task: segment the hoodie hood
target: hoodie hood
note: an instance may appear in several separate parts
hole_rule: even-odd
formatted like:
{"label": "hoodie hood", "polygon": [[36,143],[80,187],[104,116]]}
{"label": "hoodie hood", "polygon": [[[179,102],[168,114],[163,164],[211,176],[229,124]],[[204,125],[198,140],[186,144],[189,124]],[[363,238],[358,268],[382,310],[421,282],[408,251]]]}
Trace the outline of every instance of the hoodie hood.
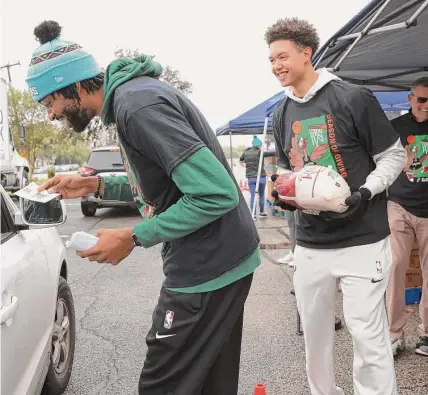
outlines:
{"label": "hoodie hood", "polygon": [[145,76],[155,78],[159,78],[161,75],[163,70],[161,65],[153,60],[150,56],[143,55],[133,58],[120,58],[113,61],[108,66],[104,76],[104,101],[101,115],[101,119],[105,125],[108,125],[114,123],[114,116],[111,104],[115,91],[117,87],[134,78]]}
{"label": "hoodie hood", "polygon": [[326,68],[322,68],[317,70],[316,71],[319,77],[313,86],[309,90],[303,98],[299,98],[294,95],[291,87],[285,87],[285,95],[289,98],[299,103],[305,103],[311,100],[315,96],[317,92],[331,81],[334,80],[340,80],[342,79],[333,74],[329,72]]}

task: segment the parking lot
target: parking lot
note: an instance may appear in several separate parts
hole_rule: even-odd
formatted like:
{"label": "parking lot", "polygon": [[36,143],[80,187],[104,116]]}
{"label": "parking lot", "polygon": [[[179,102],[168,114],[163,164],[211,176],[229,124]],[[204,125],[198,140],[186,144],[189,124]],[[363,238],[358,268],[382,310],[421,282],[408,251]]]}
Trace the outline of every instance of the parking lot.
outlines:
{"label": "parking lot", "polygon": [[[136,249],[126,260],[116,267],[81,260],[75,253],[69,252],[69,281],[74,297],[77,320],[77,339],[73,373],[66,395],[129,395],[137,393],[137,385],[146,350],[145,336],[151,322],[151,316],[163,278],[159,245],[150,249]],[[241,366],[239,395],[252,395],[257,382],[266,384],[268,395],[308,395],[309,391],[304,369],[305,363],[303,337],[296,335],[296,313],[294,297],[289,293],[292,288],[292,271],[275,263],[275,259],[284,254],[285,250],[262,250],[263,263],[256,272],[246,309]],[[407,346],[406,352],[396,361],[400,395],[426,395],[428,391],[428,359],[416,356],[413,351],[416,341],[417,309],[412,307],[406,336]],[[59,228],[61,236],[70,236],[74,231],[81,230],[96,234],[98,228],[117,228],[131,225],[139,221],[139,215],[129,209],[100,209],[93,218],[85,218],[81,213],[79,200],[67,201],[68,221]],[[336,336],[336,379],[347,395],[352,393],[352,345],[347,329],[340,329]],[[343,318],[339,292],[337,314]]]}

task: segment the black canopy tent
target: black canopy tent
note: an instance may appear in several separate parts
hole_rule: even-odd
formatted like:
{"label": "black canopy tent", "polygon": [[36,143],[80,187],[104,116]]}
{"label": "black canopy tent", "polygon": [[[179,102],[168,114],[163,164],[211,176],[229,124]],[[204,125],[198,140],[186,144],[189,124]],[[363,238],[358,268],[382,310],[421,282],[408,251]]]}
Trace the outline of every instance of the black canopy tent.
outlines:
{"label": "black canopy tent", "polygon": [[409,90],[413,80],[423,76],[427,76],[428,68],[428,0],[373,0],[320,48],[314,56],[314,64],[316,68],[325,67],[343,79],[353,83],[366,86],[375,91],[402,91]]}

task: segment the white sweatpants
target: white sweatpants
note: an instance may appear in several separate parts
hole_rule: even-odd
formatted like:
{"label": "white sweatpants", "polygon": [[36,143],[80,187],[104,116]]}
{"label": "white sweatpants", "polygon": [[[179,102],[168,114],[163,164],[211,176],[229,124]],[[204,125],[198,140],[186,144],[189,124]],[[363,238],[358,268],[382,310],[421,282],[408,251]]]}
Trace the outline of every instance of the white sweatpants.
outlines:
{"label": "white sweatpants", "polygon": [[374,244],[338,249],[328,250],[312,249],[296,246],[294,256],[295,268],[294,283],[298,309],[301,316],[306,352],[306,365],[309,384],[312,395],[344,395],[343,390],[336,386],[334,375],[335,300],[337,293],[337,280],[339,278],[343,295],[343,306],[345,321],[353,340],[354,358],[354,395],[397,395],[395,371],[384,298],[392,267],[392,257],[389,237]]}

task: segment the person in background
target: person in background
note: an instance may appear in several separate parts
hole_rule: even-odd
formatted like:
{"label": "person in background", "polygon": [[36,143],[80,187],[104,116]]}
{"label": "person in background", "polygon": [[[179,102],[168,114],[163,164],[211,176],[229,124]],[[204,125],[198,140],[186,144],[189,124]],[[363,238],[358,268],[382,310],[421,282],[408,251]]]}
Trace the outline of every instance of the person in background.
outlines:
{"label": "person in background", "polygon": [[296,243],[296,213],[293,211],[285,211],[289,230],[289,237],[290,245],[289,252],[283,257],[278,259],[277,262],[281,264],[287,264],[291,267],[294,267],[294,251]]}
{"label": "person in background", "polygon": [[422,297],[419,308],[421,323],[418,328],[419,336],[415,351],[419,355],[428,356],[428,77],[424,77],[415,81],[412,85],[409,100],[411,107],[410,112],[390,121],[400,137],[401,141],[407,152],[408,159],[403,171],[389,189],[388,214],[391,233],[391,243],[393,262],[393,267],[387,293],[387,304],[392,345],[394,356],[404,349],[404,328],[407,322],[407,314],[405,308],[405,284],[411,250],[415,237],[418,244],[423,283]]}
{"label": "person in background", "polygon": [[[246,167],[246,177],[248,181],[248,185],[250,190],[250,211],[252,212],[255,200],[257,177],[259,166],[261,148],[263,143],[257,136],[253,136],[252,147],[246,149],[240,158],[241,162],[245,163]],[[267,215],[264,211],[265,203],[266,175],[264,165],[262,162],[258,191],[259,195],[259,218],[266,218]],[[264,152],[263,157],[275,156],[275,152]]]}

